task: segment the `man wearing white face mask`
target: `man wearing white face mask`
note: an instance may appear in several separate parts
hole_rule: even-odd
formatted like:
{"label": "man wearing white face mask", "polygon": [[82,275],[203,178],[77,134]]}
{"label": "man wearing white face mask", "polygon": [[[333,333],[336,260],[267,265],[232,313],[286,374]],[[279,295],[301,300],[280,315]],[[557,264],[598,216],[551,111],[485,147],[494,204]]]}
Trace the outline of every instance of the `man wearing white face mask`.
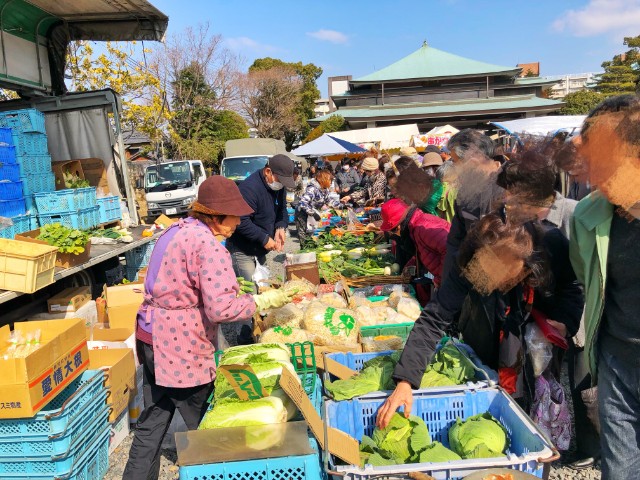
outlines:
{"label": "man wearing white face mask", "polygon": [[284,154],[277,154],[269,159],[267,166],[251,175],[238,186],[244,199],[254,212],[250,215],[241,217],[241,222],[233,235],[227,241],[226,247],[232,255],[233,267],[237,276],[251,280],[256,268],[256,261],[262,265],[266,262],[266,254],[271,251],[283,252],[288,220],[288,215],[286,209],[286,188],[295,188],[295,182],[293,178],[294,162]]}

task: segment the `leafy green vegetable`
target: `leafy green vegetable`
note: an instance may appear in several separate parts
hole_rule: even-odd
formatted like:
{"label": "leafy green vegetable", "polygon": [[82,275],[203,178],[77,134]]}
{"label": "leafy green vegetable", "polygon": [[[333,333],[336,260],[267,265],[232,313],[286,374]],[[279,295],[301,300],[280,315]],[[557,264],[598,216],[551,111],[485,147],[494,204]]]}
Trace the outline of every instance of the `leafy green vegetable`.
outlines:
{"label": "leafy green vegetable", "polygon": [[418,459],[419,453],[431,443],[431,438],[427,426],[421,418],[411,415],[408,419],[398,413],[395,413],[388,425],[385,429],[376,428],[373,432],[372,439],[378,447],[378,451],[385,459],[394,460],[399,464],[413,462]]}
{"label": "leafy green vegetable", "polygon": [[[69,188],[73,189],[80,188],[85,188],[90,187],[89,181],[81,178],[78,175],[70,173],[70,171],[66,170],[68,171],[63,172],[63,176],[65,188]],[[58,183],[62,183],[59,180]]]}
{"label": "leafy green vegetable", "polygon": [[419,463],[442,462],[453,461],[463,459],[458,454],[447,448],[439,442],[435,441],[419,453]]}
{"label": "leafy green vegetable", "polygon": [[223,354],[218,365],[234,365],[243,364],[262,363],[266,361],[286,362],[290,363],[291,353],[287,346],[280,344],[268,344],[255,344],[243,346],[229,347]]}
{"label": "leafy green vegetable", "polygon": [[198,428],[199,430],[221,428],[275,424],[286,422],[287,414],[282,402],[279,398],[269,396],[261,399],[248,401],[239,401],[217,404],[206,412]]}
{"label": "leafy green vegetable", "polygon": [[84,252],[86,246],[90,241],[89,236],[86,232],[79,230],[66,227],[59,223],[53,223],[41,227],[37,239],[47,242],[49,245],[58,247],[59,252],[64,253],[68,253],[78,255]]}
{"label": "leafy green vegetable", "polygon": [[448,432],[450,447],[463,458],[487,458],[504,456],[504,451],[508,445],[508,438],[507,433],[503,426],[489,413],[485,413],[468,418],[464,423],[459,417]]}
{"label": "leafy green vegetable", "polygon": [[466,355],[460,352],[458,348],[451,344],[447,344],[438,351],[431,363],[431,368],[436,371],[450,378],[458,384],[462,384],[475,378],[475,369],[473,364]]}
{"label": "leafy green vegetable", "polygon": [[447,376],[433,369],[429,366],[427,370],[423,376],[420,384],[420,388],[425,388],[445,386],[454,386],[459,384]]}
{"label": "leafy green vegetable", "polygon": [[[280,388],[279,382],[283,369],[289,369],[293,375],[296,375],[295,371],[290,363],[268,361],[258,362],[253,362],[249,363],[261,385],[267,394],[271,395],[273,391]],[[216,403],[224,401],[239,399],[236,392],[228,381],[225,375],[217,375],[215,382],[214,398]]]}
{"label": "leafy green vegetable", "polygon": [[397,356],[382,356],[375,357],[364,364],[363,369],[356,375],[348,379],[325,383],[325,389],[332,394],[335,400],[346,400],[376,391],[386,390],[390,390],[394,388],[394,382],[392,378],[393,371],[397,362]]}

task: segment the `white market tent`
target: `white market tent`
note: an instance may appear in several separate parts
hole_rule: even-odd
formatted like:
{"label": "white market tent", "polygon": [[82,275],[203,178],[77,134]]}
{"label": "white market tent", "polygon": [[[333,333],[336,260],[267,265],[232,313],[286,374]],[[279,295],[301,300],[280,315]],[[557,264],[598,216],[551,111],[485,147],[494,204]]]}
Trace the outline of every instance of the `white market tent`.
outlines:
{"label": "white market tent", "polygon": [[322,136],[293,150],[292,153],[298,156],[314,156],[312,157],[329,156],[354,153],[362,153],[366,151],[365,149],[351,142],[337,138],[335,138],[333,134],[323,134]]}
{"label": "white market tent", "polygon": [[548,136],[560,130],[568,130],[570,134],[575,130],[579,130],[584,122],[586,115],[573,115],[569,116],[554,116],[538,117],[498,122],[489,122],[493,125],[505,131],[509,134],[520,134],[542,136]]}
{"label": "white market tent", "polygon": [[435,127],[431,130],[424,135],[450,135],[450,136],[454,135],[460,131],[456,128],[448,124],[443,126],[437,127]]}
{"label": "white market tent", "polygon": [[412,137],[419,134],[419,130],[417,124],[370,128],[331,133],[331,136],[357,144],[363,144],[379,142],[381,149],[391,149],[400,148],[408,146]]}

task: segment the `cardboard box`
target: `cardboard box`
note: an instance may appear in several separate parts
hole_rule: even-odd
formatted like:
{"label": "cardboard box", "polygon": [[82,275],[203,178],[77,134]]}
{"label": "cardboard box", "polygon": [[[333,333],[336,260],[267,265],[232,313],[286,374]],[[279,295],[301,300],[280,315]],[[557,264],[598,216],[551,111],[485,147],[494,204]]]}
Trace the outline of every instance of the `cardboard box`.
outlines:
{"label": "cardboard box", "polygon": [[162,213],[154,222],[155,224],[164,227],[165,229],[170,227],[171,225],[177,221],[177,219],[172,219],[163,214]]}
{"label": "cardboard box", "polygon": [[137,392],[133,400],[129,404],[129,412],[130,422],[133,426],[138,420],[144,408],[143,383],[143,367],[139,366],[136,370],[136,384]]}
{"label": "cardboard box", "polygon": [[69,173],[81,179],[85,179],[84,173],[82,167],[81,162],[77,160],[68,160],[64,161],[52,161],[52,170],[55,176],[56,186],[56,190],[62,190],[67,188],[64,179],[64,173]]}
{"label": "cardboard box", "polygon": [[115,422],[111,422],[110,430],[109,447],[108,451],[110,456],[112,454],[130,433],[130,422],[128,409],[126,409]]}
{"label": "cardboard box", "polygon": [[34,315],[30,320],[52,320],[76,318],[84,321],[86,327],[91,327],[97,323],[98,319],[97,315],[96,302],[92,300],[83,305],[75,312],[41,313]]}
{"label": "cardboard box", "polygon": [[0,343],[3,347],[0,353],[0,366],[2,373],[0,377],[0,418],[15,418],[32,417],[86,369],[89,363],[84,321],[77,319],[65,319],[63,320],[18,322],[14,324],[14,331],[18,331],[25,335],[40,330],[40,346],[22,358],[3,358],[11,336],[10,328],[7,324],[0,329]]}
{"label": "cardboard box", "polygon": [[106,301],[104,297],[105,296],[101,296],[96,299],[96,307],[97,321],[96,323],[100,324],[104,324],[108,323],[108,318],[106,312]]}
{"label": "cardboard box", "polygon": [[127,329],[130,333],[134,333],[137,313],[144,297],[143,288],[140,284],[125,284],[127,285],[114,286],[105,288],[105,296],[109,326],[113,329],[118,328],[122,328]]}
{"label": "cardboard box", "polygon": [[317,261],[315,262],[304,263],[289,265],[285,265],[285,277],[287,281],[297,278],[305,278],[315,285],[320,285],[320,276]]}
{"label": "cardboard box", "polygon": [[90,287],[86,286],[81,287],[72,287],[64,290],[58,294],[47,300],[48,309],[49,313],[72,312],[76,312],[84,305],[91,300],[91,292]]}
{"label": "cardboard box", "polygon": [[[84,252],[78,255],[66,253],[57,252],[56,261],[56,267],[67,268],[71,268],[89,261],[91,244],[89,241],[85,246]],[[49,245],[44,241],[36,239],[40,234],[40,229],[37,229],[15,235],[15,239],[17,240],[47,245]]]}
{"label": "cardboard box", "polygon": [[109,422],[113,423],[123,412],[128,411],[128,407],[129,403],[136,393],[135,368],[133,352],[129,347],[122,349],[89,350],[90,369],[101,369],[105,371],[105,380],[104,384],[107,389],[107,403],[111,405],[111,412],[109,416]]}
{"label": "cardboard box", "polygon": [[98,158],[87,158],[79,160],[84,177],[88,181],[90,185],[96,187],[98,194],[110,195],[105,165],[102,159]]}

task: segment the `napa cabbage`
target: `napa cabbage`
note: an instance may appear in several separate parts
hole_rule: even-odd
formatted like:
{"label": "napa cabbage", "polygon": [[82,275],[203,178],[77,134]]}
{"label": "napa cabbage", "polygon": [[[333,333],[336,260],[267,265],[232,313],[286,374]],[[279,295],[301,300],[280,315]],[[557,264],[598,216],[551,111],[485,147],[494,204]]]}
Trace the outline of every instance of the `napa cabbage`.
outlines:
{"label": "napa cabbage", "polygon": [[375,428],[371,438],[377,446],[377,452],[385,458],[394,461],[398,464],[408,463],[416,461],[420,451],[426,448],[431,442],[430,434],[425,423],[421,418],[412,415],[407,418],[396,412],[385,429]]}
{"label": "napa cabbage", "polygon": [[282,401],[279,398],[270,396],[255,400],[228,402],[215,405],[206,412],[198,428],[200,430],[208,429],[263,425],[285,423],[287,419],[287,413]]}

